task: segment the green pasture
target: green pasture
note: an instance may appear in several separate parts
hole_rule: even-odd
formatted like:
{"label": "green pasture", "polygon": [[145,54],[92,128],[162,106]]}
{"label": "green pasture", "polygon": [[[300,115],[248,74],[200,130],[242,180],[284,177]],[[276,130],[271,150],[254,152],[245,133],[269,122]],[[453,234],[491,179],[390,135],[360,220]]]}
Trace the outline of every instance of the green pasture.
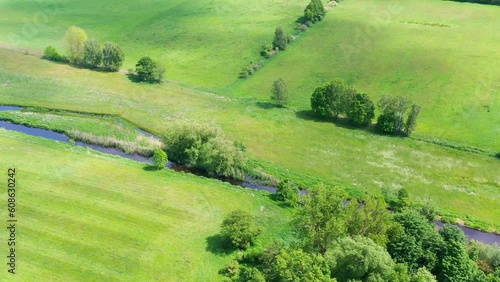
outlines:
{"label": "green pasture", "polygon": [[[74,1],[66,0],[38,1],[24,0],[18,1],[0,0],[0,10],[2,14],[0,21],[0,43],[13,44],[19,47],[42,50],[49,45],[53,45],[62,51],[66,29],[73,24],[86,30],[89,37],[95,38],[102,44],[106,41],[112,41],[122,46],[126,56],[124,68],[132,68],[142,56],[150,56],[161,61],[166,66],[168,79],[179,80],[207,87],[221,87],[235,81],[241,68],[251,60],[257,59],[260,46],[272,40],[274,29],[279,25],[292,28],[294,22],[307,5],[308,0],[276,1],[256,0],[252,1],[236,0],[227,1],[213,0],[194,1],[180,0],[167,1],[155,0],[123,1],[114,0],[110,1]],[[50,15],[42,18],[43,13]]]}
{"label": "green pasture", "polygon": [[[224,215],[236,209],[243,209],[255,215],[259,225],[265,230],[259,242],[265,242],[273,238],[288,238],[286,227],[288,211],[280,208],[263,193],[187,174],[170,171],[148,171],[142,164],[79,147],[0,129],[0,169],[7,173],[7,168],[14,167],[17,171],[16,178],[18,185],[16,193],[17,209],[17,274],[8,281],[220,281],[217,271],[232,258],[231,254],[223,252],[217,234]],[[7,201],[6,188],[1,191],[0,198],[3,203]],[[1,209],[0,216],[6,218],[6,209]],[[1,281],[8,276],[1,274]],[[6,273],[4,264],[2,272]]]}
{"label": "green pasture", "polygon": [[500,9],[494,6],[431,0],[379,1],[357,0],[353,1],[343,1],[327,15],[324,21],[312,27],[284,52],[280,54],[249,79],[234,84],[225,93],[230,96],[245,97],[250,96],[260,100],[267,100],[272,82],[281,76],[288,84],[291,98],[291,106],[301,109],[310,109],[310,97],[315,87],[334,78],[341,78],[354,86],[358,91],[366,93],[376,102],[384,94],[405,96],[422,106],[416,133],[500,151],[500,105],[498,97],[500,90],[500,54],[499,50],[500,42]]}
{"label": "green pasture", "polygon": [[[500,225],[500,212],[496,207],[500,205],[500,179],[497,172],[499,166],[498,159],[489,156],[469,153],[411,139],[383,136],[361,129],[353,129],[346,125],[317,121],[307,111],[275,108],[264,102],[253,98],[226,97],[212,92],[205,92],[168,82],[162,85],[132,84],[125,75],[117,73],[100,73],[68,67],[10,51],[0,51],[0,85],[7,85],[0,88],[0,104],[12,104],[118,115],[156,134],[170,131],[170,125],[177,120],[188,120],[219,125],[232,140],[244,142],[250,157],[266,161],[265,169],[273,171],[272,166],[277,166],[281,176],[283,171],[298,172],[372,193],[378,193],[383,189],[407,188],[415,200],[432,199],[443,211],[467,216],[473,221],[483,221],[492,230]],[[30,67],[14,63],[21,59],[26,60]]]}

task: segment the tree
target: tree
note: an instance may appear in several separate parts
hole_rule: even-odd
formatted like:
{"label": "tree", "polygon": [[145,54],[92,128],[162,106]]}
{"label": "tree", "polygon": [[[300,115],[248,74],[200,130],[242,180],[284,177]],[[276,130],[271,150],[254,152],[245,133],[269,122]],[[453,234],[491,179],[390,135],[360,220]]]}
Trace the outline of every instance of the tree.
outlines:
{"label": "tree", "polygon": [[348,281],[360,281],[364,282],[379,281],[396,281],[398,275],[396,271],[396,265],[389,254],[384,247],[378,245],[368,238],[360,236],[353,237],[346,237],[339,239],[331,250],[327,252],[326,257],[330,264],[332,276],[341,282]]}
{"label": "tree", "polygon": [[259,228],[256,227],[254,218],[248,213],[241,210],[237,210],[230,213],[224,220],[221,226],[221,235],[225,237],[232,246],[241,249],[247,249],[250,245],[253,242],[260,232]]}
{"label": "tree", "polygon": [[[377,122],[377,126],[379,130],[386,133],[395,134],[402,134],[405,126],[405,116],[410,103],[408,100],[401,96],[393,97],[385,95],[381,99],[378,104],[379,109],[382,113],[379,117]],[[416,115],[415,118],[416,121]]]}
{"label": "tree", "polygon": [[314,113],[322,117],[332,117],[337,118],[341,114],[345,114],[351,103],[355,92],[348,84],[339,79],[336,79],[331,82],[317,87],[312,95],[311,100],[311,107]]}
{"label": "tree", "polygon": [[257,268],[253,267],[241,267],[240,273],[238,279],[232,281],[243,282],[266,282],[264,276]]}
{"label": "tree", "polygon": [[271,90],[272,94],[271,99],[276,102],[276,103],[279,107],[283,107],[287,105],[289,93],[288,94],[287,85],[286,83],[281,77],[273,82],[272,88]]}
{"label": "tree", "polygon": [[[444,247],[440,255],[440,262],[437,268],[438,277],[440,281],[453,282],[469,281],[485,281],[486,279],[484,273],[480,273],[476,264],[469,257],[465,249],[466,238],[462,230],[455,226],[447,224],[445,224],[443,228],[439,233],[444,241]],[[478,276],[483,276],[485,279],[479,280]]]}
{"label": "tree", "polygon": [[313,23],[320,21],[324,18],[325,14],[324,6],[323,5],[321,1],[322,0],[311,0],[310,2],[304,11],[304,20],[305,22],[309,21]]}
{"label": "tree", "polygon": [[413,132],[416,126],[417,122],[417,118],[421,108],[420,107],[419,105],[414,104],[407,119],[405,126],[405,133],[408,137]]}
{"label": "tree", "polygon": [[357,125],[361,125],[365,126],[370,124],[375,115],[374,111],[375,107],[373,103],[367,94],[361,93],[356,93],[353,98],[346,111],[346,114],[349,120],[350,120]]}
{"label": "tree", "polygon": [[389,233],[389,241],[387,247],[388,251],[396,262],[401,263],[407,263],[410,274],[414,274],[420,267],[424,267],[433,272],[438,262],[438,258],[437,254],[442,247],[444,241],[434,229],[434,225],[418,212],[413,210],[404,210],[403,212],[394,214],[394,221],[399,225],[400,229],[396,231]]}
{"label": "tree", "polygon": [[87,35],[85,31],[80,28],[75,26],[71,26],[67,31],[65,35],[65,41],[68,58],[71,64],[80,64],[84,56],[84,44],[87,39]]}
{"label": "tree", "polygon": [[83,64],[91,68],[96,68],[100,66],[102,62],[102,57],[103,55],[100,47],[98,43],[95,39],[89,39],[85,41],[84,47],[84,51]]}
{"label": "tree", "polygon": [[347,233],[352,236],[363,236],[371,239],[377,244],[385,247],[388,241],[388,233],[394,226],[390,212],[387,209],[387,205],[383,199],[378,199],[368,198],[361,203],[352,199],[346,207],[347,221],[346,219]]}
{"label": "tree", "polygon": [[156,167],[161,170],[161,169],[165,168],[166,165],[168,161],[167,154],[161,149],[157,149],[154,151],[153,160],[154,162]]}
{"label": "tree", "polygon": [[277,48],[280,50],[285,50],[287,45],[287,41],[286,36],[282,28],[281,27],[277,27],[275,31],[275,35],[273,41],[273,48]]}
{"label": "tree", "polygon": [[162,81],[165,70],[160,64],[159,62],[154,61],[149,57],[142,57],[136,65],[136,72],[140,80],[143,81],[153,83],[159,83]]}
{"label": "tree", "polygon": [[420,268],[419,268],[415,274],[411,279],[410,282],[437,282],[436,277],[424,267]]}
{"label": "tree", "polygon": [[111,43],[107,42],[103,50],[103,64],[106,69],[110,71],[118,71],[122,65],[124,60],[124,54],[122,50],[118,45]]}
{"label": "tree", "polygon": [[278,201],[282,201],[293,207],[299,206],[298,205],[300,201],[300,192],[297,186],[292,183],[292,182],[288,180],[285,180],[280,182],[277,189],[276,198]]}
{"label": "tree", "polygon": [[296,231],[303,244],[306,251],[319,253],[323,255],[334,242],[336,238],[343,236],[346,232],[345,219],[346,217],[343,202],[347,196],[344,191],[336,187],[332,187],[328,188],[324,186],[319,186],[303,196],[303,204],[299,210],[294,220]]}
{"label": "tree", "polygon": [[318,282],[326,282],[335,281],[330,278],[330,271],[324,258],[316,254],[308,254],[300,249],[290,250],[285,249],[277,256],[275,268],[276,277],[278,277],[277,281],[284,281],[307,282],[313,281]]}

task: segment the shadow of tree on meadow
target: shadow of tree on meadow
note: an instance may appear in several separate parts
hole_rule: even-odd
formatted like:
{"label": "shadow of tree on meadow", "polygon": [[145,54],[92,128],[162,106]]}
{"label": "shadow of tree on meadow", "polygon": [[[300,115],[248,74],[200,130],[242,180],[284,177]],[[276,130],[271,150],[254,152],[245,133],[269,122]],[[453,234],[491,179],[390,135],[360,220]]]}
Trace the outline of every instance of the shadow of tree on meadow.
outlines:
{"label": "shadow of tree on meadow", "polygon": [[206,238],[206,240],[207,245],[206,250],[214,254],[219,255],[226,255],[230,254],[234,252],[234,250],[229,247],[227,243],[227,239],[219,234],[218,234],[210,236]]}

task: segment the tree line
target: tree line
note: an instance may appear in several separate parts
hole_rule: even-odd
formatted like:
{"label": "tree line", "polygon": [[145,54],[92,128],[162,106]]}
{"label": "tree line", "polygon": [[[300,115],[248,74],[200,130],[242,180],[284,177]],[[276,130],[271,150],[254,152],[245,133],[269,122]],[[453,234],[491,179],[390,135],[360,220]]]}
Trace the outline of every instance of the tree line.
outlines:
{"label": "tree line", "polygon": [[500,247],[496,245],[491,246],[475,242],[467,244],[464,233],[457,226],[447,225],[437,233],[434,226],[435,209],[427,205],[417,206],[410,203],[407,199],[408,195],[406,191],[399,193],[396,206],[389,206],[383,198],[368,198],[361,201],[352,199],[348,202],[346,193],[341,188],[320,186],[310,190],[298,202],[291,222],[294,238],[288,242],[276,240],[266,245],[256,244],[262,231],[256,226],[255,219],[251,214],[238,210],[231,213],[225,218],[221,226],[221,235],[230,248],[241,250],[235,258],[220,271],[227,281],[268,281],[272,282],[293,281],[324,281],[355,282],[390,281],[399,282],[500,282]]}
{"label": "tree line", "polygon": [[[115,72],[119,71],[124,62],[125,56],[123,51],[119,45],[107,41],[102,48],[96,39],[88,38],[87,33],[81,28],[72,25],[67,31],[64,37],[66,55],[61,55],[52,45],[45,48],[42,58],[53,61],[66,63],[91,69],[102,69],[108,71]],[[143,57],[137,62],[135,71],[130,72],[132,75],[136,75],[140,81],[154,83],[158,83],[162,81],[166,69],[158,62],[153,60],[149,57]]]}
{"label": "tree line", "polygon": [[[261,48],[260,55],[268,59],[276,55],[281,51],[285,51],[288,45],[293,42],[300,33],[305,31],[315,23],[319,22],[325,17],[326,11],[321,1],[322,0],[311,0],[305,9],[303,15],[300,19],[294,35],[287,35],[281,26],[278,26],[275,31],[272,43],[264,45]],[[239,74],[239,78],[247,78],[263,67],[264,61],[260,60],[258,63],[251,62],[245,66]]]}

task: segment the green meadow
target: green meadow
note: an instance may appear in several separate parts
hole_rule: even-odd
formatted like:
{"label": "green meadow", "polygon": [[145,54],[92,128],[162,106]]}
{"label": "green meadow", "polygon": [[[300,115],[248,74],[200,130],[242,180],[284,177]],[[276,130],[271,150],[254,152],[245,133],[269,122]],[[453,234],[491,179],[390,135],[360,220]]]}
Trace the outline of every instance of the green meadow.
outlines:
{"label": "green meadow", "polygon": [[[269,108],[258,100],[251,98],[230,98],[211,92],[204,92],[170,82],[159,85],[147,85],[131,83],[125,75],[117,73],[101,73],[68,67],[11,51],[1,51],[0,56],[0,79],[8,84],[0,89],[0,104],[13,104],[117,115],[153,133],[168,132],[175,121],[186,120],[211,124],[220,126],[231,139],[245,143],[250,157],[272,164],[265,166],[269,172],[289,170],[292,177],[303,174],[371,193],[378,193],[383,189],[396,190],[403,187],[409,190],[415,200],[431,199],[441,208],[443,213],[452,213],[463,220],[477,222],[486,229],[495,230],[500,224],[500,211],[495,208],[500,202],[498,195],[500,180],[497,173],[499,160],[490,156],[470,153],[412,139],[377,135],[366,130],[354,129],[338,124],[317,121],[306,113],[293,109]],[[29,60],[30,68],[21,68],[15,62],[20,59]]]}
{"label": "green meadow", "polygon": [[[295,34],[296,21],[309,1],[244,1],[240,0],[166,1],[79,1],[57,0],[51,16],[31,34],[22,34],[26,24],[43,9],[43,2],[0,0],[0,105],[19,105],[33,108],[28,112],[0,112],[0,118],[68,133],[74,131],[93,136],[147,145],[136,130],[136,126],[158,135],[167,133],[177,121],[188,121],[219,126],[231,140],[245,143],[252,168],[278,180],[288,178],[305,188],[316,180],[345,187],[354,194],[363,193],[369,195],[406,188],[414,202],[432,201],[446,219],[493,232],[500,232],[500,162],[493,155],[500,152],[500,133],[499,82],[500,10],[494,6],[434,0],[376,1],[346,0],[330,10],[324,20],[298,35],[296,40],[246,80],[238,79],[238,74],[248,62],[260,60],[260,47],[271,42],[275,28],[282,25],[287,33]],[[14,166],[19,169],[19,214],[23,227],[19,232],[21,282],[51,277],[51,281],[219,281],[218,270],[231,259],[229,254],[223,254],[213,238],[226,214],[238,207],[253,213],[265,231],[261,242],[277,236],[287,241],[289,211],[273,203],[265,193],[252,191],[208,179],[171,171],[147,171],[141,164],[74,146],[0,130],[0,169]],[[416,130],[410,139],[380,135],[370,129],[353,128],[348,124],[317,120],[310,112],[310,97],[315,87],[334,78],[341,78],[377,101],[383,94],[402,95],[423,106]],[[63,35],[70,25],[77,25],[101,43],[112,41],[122,46],[126,57],[122,73],[100,72],[42,60],[38,55],[49,44],[63,51]],[[124,74],[141,56],[151,56],[161,61],[167,69],[166,81],[160,85],[134,83]],[[286,80],[290,94],[290,105],[282,110],[269,103],[271,83],[280,76]],[[10,50],[12,44],[28,53]],[[459,148],[475,148],[476,154]],[[20,35],[13,42],[11,34]]]}
{"label": "green meadow", "polygon": [[[0,129],[0,167],[6,171],[8,167],[17,168],[17,241],[18,273],[10,281],[220,281],[217,272],[232,256],[224,252],[217,234],[224,215],[238,207],[255,215],[264,232],[260,242],[265,242],[271,238],[288,238],[286,223],[289,212],[279,207],[264,194],[188,174],[178,173],[169,170],[159,171],[146,171],[143,164],[103,154],[83,148]],[[2,203],[7,199],[6,190],[2,189],[0,196]],[[1,218],[6,218],[6,209],[1,209]]]}

